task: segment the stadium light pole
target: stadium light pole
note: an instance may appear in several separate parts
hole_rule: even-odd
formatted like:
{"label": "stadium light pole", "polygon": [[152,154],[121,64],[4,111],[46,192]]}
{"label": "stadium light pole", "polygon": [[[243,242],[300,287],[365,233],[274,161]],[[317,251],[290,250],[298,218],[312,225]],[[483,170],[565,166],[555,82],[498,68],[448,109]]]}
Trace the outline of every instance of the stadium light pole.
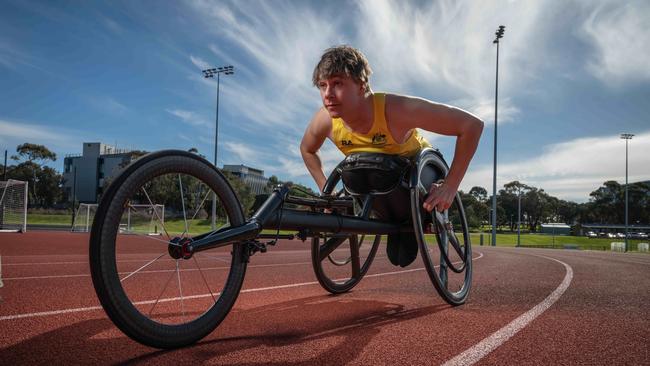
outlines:
{"label": "stadium light pole", "polygon": [[493,177],[493,186],[492,209],[492,246],[496,246],[496,212],[497,214],[496,205],[496,188],[497,166],[497,114],[498,92],[498,75],[499,53],[499,41],[503,36],[505,30],[505,26],[501,25],[495,33],[496,37],[492,43],[497,45],[496,62],[496,71],[495,94],[495,107],[494,130],[494,154]]}
{"label": "stadium light pole", "polygon": [[[219,109],[219,100],[220,78],[221,73],[226,75],[230,75],[234,74],[234,67],[231,65],[226,66],[201,70],[205,78],[213,78],[216,74],[217,78],[217,87],[216,110],[216,120],[214,156],[214,166],[218,169],[217,161],[218,151],[218,131]],[[216,230],[216,194],[217,193],[213,192],[212,207],[212,217],[211,224],[212,230]]]}
{"label": "stadium light pole", "polygon": [[7,151],[5,148],[4,157],[4,162],[3,177],[3,181],[5,181],[7,180],[6,175],[7,177]]}
{"label": "stadium light pole", "polygon": [[76,209],[75,205],[76,199],[76,190],[77,172],[77,168],[75,165],[73,168],[73,178],[72,199],[72,227],[74,230],[74,224],[76,217]]}
{"label": "stadium light pole", "polygon": [[518,223],[517,242],[517,247],[520,247],[520,235],[521,217],[521,192],[520,190],[518,197]]}
{"label": "stadium light pole", "polygon": [[625,178],[625,252],[627,252],[629,248],[628,245],[628,147],[629,139],[630,141],[635,134],[623,133],[621,135],[621,139],[624,139],[626,143],[626,147]]}

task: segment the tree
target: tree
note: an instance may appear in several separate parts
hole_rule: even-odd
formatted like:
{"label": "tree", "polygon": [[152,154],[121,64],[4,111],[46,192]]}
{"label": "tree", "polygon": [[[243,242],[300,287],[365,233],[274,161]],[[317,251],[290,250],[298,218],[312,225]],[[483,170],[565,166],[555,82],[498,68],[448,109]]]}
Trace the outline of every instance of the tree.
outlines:
{"label": "tree", "polygon": [[605,181],[601,187],[590,193],[591,201],[595,204],[591,207],[594,209],[595,217],[600,223],[613,224],[624,222],[624,187],[615,181]]}
{"label": "tree", "polygon": [[188,152],[196,154],[201,157],[205,159],[206,157],[206,156],[200,153],[199,152],[197,148],[195,147],[190,147],[192,148],[188,149]]}
{"label": "tree", "polygon": [[[42,164],[46,161],[50,160],[52,161],[56,161],[56,154],[43,145],[40,145],[28,143],[23,143],[25,144],[18,145],[16,151],[19,157],[24,158],[31,162],[38,161]],[[13,156],[14,160],[19,160],[14,157]]]}
{"label": "tree", "polygon": [[237,197],[244,212],[248,212],[255,200],[255,196],[252,191],[250,187],[243,181],[238,177],[231,173],[227,171],[222,171],[235,192]]}
{"label": "tree", "polygon": [[[487,205],[477,199],[477,195],[473,194],[472,195],[472,191],[476,192],[475,188],[483,188],[479,187],[473,187],[469,194],[467,194],[462,191],[458,192],[462,202],[468,226],[472,229],[478,229],[487,219]],[[487,195],[487,191],[483,190]]]}
{"label": "tree", "polygon": [[268,192],[272,192],[272,191],[277,185],[281,184],[281,181],[274,175],[272,175],[268,180],[266,185],[266,189]]}
{"label": "tree", "polygon": [[[27,161],[17,165],[9,166],[7,175],[8,179],[13,179],[27,181],[31,188],[28,193],[28,201],[31,206],[50,207],[55,204],[61,202],[63,198],[62,184],[63,180],[62,175],[52,168],[46,166],[41,167],[31,161]],[[38,186],[33,182],[38,181]]]}
{"label": "tree", "polygon": [[42,205],[39,199],[37,184],[38,180],[37,172],[46,161],[56,161],[56,154],[43,145],[24,143],[16,147],[17,156],[12,156],[12,159],[18,162],[22,159],[26,159],[26,161],[20,164],[25,166],[31,168],[32,178],[28,180],[32,188],[33,200],[32,202],[36,202],[37,204]]}
{"label": "tree", "polygon": [[478,186],[475,186],[470,189],[469,194],[473,196],[476,200],[483,203],[487,202],[488,197],[488,193],[486,189],[482,187]]}
{"label": "tree", "polygon": [[[585,223],[622,224],[625,219],[625,186],[615,181],[605,181],[600,187],[590,193],[590,201],[578,207],[578,215],[581,221]],[[628,191],[628,204],[629,222],[632,224],[641,223],[646,224],[650,223],[650,184],[643,182],[639,182],[629,184]]]}

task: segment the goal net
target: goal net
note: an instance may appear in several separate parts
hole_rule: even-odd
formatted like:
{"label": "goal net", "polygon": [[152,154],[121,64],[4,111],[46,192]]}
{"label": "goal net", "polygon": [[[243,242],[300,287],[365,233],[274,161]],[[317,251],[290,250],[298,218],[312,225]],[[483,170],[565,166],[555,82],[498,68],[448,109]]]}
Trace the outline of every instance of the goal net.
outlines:
{"label": "goal net", "polygon": [[27,181],[9,180],[7,181],[0,181],[0,231],[16,231],[25,232],[27,219],[27,205],[28,185]]}
{"label": "goal net", "polygon": [[[158,204],[130,204],[121,217],[119,232],[125,234],[139,234],[156,235],[162,233],[162,228],[164,224],[164,205]],[[89,232],[91,228],[98,206],[97,204],[89,204],[81,203],[77,209],[72,229],[73,232]]]}

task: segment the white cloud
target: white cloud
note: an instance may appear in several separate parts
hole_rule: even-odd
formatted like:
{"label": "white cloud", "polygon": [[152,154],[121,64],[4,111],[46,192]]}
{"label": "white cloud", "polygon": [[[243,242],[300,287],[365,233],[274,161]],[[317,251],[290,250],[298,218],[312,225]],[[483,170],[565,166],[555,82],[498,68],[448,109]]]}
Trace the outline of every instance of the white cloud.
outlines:
{"label": "white cloud", "polygon": [[124,34],[125,32],[124,28],[117,22],[107,17],[103,17],[103,22],[107,29],[108,29],[115,34],[120,36]]}
{"label": "white cloud", "polygon": [[21,139],[30,141],[35,140],[51,142],[65,142],[71,140],[71,136],[55,131],[55,129],[48,126],[12,121],[0,120],[0,131],[2,131],[1,135],[3,139],[9,139],[9,138],[18,140]]}
{"label": "white cloud", "polygon": [[190,59],[193,64],[198,68],[201,70],[211,68],[210,64],[198,57],[196,57],[192,55],[190,55]]}
{"label": "white cloud", "polygon": [[185,110],[177,109],[164,109],[169,113],[179,118],[184,122],[190,125],[195,126],[211,126],[211,124],[201,117],[194,112]]}
{"label": "white cloud", "polygon": [[251,166],[257,166],[259,162],[257,159],[258,155],[254,147],[241,143],[229,141],[221,142],[221,144],[226,149],[235,155],[243,164]]}
{"label": "white cloud", "polygon": [[[206,24],[206,31],[225,41],[210,46],[210,50],[217,56],[230,55],[225,61],[234,65],[236,74],[230,77],[222,91],[229,100],[229,108],[234,108],[240,115],[261,126],[280,126],[291,127],[298,121],[306,121],[319,105],[318,94],[311,84],[311,73],[321,52],[338,38],[340,21],[337,17],[325,17],[321,9],[309,8],[307,3],[272,2],[234,2],[214,3],[198,0],[191,3],[200,19]],[[289,131],[297,136],[303,132]],[[248,73],[252,68],[259,71]],[[243,75],[237,73],[241,67]]]}
{"label": "white cloud", "polygon": [[[205,30],[225,41],[208,46],[217,57],[243,71],[243,75],[234,75],[224,90],[238,114],[261,126],[290,126],[307,121],[320,102],[316,91],[311,84],[311,73],[322,51],[332,45],[350,43],[366,53],[375,72],[371,81],[376,89],[421,96],[456,105],[468,110],[490,123],[493,118],[495,48],[491,41],[498,24],[508,24],[500,61],[500,83],[499,120],[505,123],[512,121],[520,112],[510,96],[537,75],[536,71],[543,63],[553,38],[541,20],[559,6],[554,1],[504,2],[440,1],[422,4],[376,0],[344,4],[338,7],[311,7],[306,3],[276,1],[272,3],[228,2],[215,3],[202,0],[189,1],[198,17],[205,25]],[[194,64],[203,64],[192,56]]]}
{"label": "white cloud", "polygon": [[[488,125],[494,124],[494,99],[482,98],[484,99],[476,100],[461,99],[453,101],[450,104],[464,109],[478,117]],[[498,101],[498,124],[515,122],[515,118],[520,114],[520,110],[515,106],[510,98],[504,98]]]}
{"label": "white cloud", "polygon": [[249,79],[255,77],[255,73],[248,68],[244,65],[236,61],[236,59],[221,50],[215,45],[211,44],[209,47],[210,51],[217,57],[216,63],[220,66],[234,65],[237,64],[235,71],[238,75],[242,73]]}
{"label": "white cloud", "polygon": [[[312,70],[323,50],[332,45],[347,43],[359,48],[367,55],[374,72],[371,81],[374,89],[420,96],[460,107],[476,115],[490,125],[494,120],[495,46],[492,42],[495,31],[500,24],[506,25],[505,37],[501,40],[499,60],[499,123],[526,122],[526,112],[517,104],[523,95],[542,95],[546,92],[539,83],[549,71],[566,72],[559,63],[564,55],[558,47],[557,37],[580,28],[580,20],[588,19],[599,3],[588,1],[559,2],[550,0],[478,2],[474,1],[396,2],[385,0],[367,0],[314,7],[304,2],[250,2],[190,0],[198,20],[204,24],[204,30],[220,40],[207,47],[222,63],[235,65],[236,75],[222,79],[221,94],[231,114],[238,116],[236,127],[256,138],[264,137],[271,147],[288,153],[271,154],[262,161],[272,171],[281,167],[281,173],[304,178],[307,172],[298,153],[297,145],[307,122],[320,103],[317,91],[311,85]],[[556,189],[559,195],[581,199],[604,180],[603,171],[588,172],[579,177],[564,175],[537,159],[525,162],[500,164],[499,174],[507,180],[523,172],[550,191]],[[471,167],[468,180],[487,187],[491,181],[491,167]],[[326,172],[340,160],[341,154],[325,146],[321,152]],[[553,157],[560,153],[547,151],[539,159],[565,163]],[[613,26],[623,19],[635,21],[624,11],[624,15],[613,15]],[[551,169],[546,180],[532,173]],[[618,47],[598,46],[608,52]],[[439,137],[424,132],[429,141]],[[601,12],[592,23],[601,24]],[[533,163],[543,167],[538,169],[528,168]],[[204,84],[213,90],[214,84]],[[640,31],[644,40],[646,31]]]}
{"label": "white cloud", "polygon": [[[616,135],[608,136],[580,138],[547,146],[542,154],[531,159],[519,160],[509,157],[499,156],[499,163],[497,169],[497,189],[502,188],[503,184],[515,180],[540,188],[559,198],[582,202],[588,200],[590,192],[596,189],[606,180],[625,181],[625,143]],[[629,182],[650,180],[650,153],[650,130],[634,136],[629,145]],[[492,182],[492,165],[471,166],[460,188],[467,191],[473,186],[482,186],[491,192]]]}
{"label": "white cloud", "polygon": [[57,164],[62,167],[63,157],[67,154],[74,152],[80,151],[82,145],[82,141],[99,141],[98,136],[93,136],[81,131],[64,128],[50,124],[37,124],[29,122],[4,120],[0,119],[0,150],[8,149],[9,154],[15,153],[15,148],[19,145],[25,142],[43,145],[57,154],[57,162],[49,165],[54,166]]}
{"label": "white cloud", "polygon": [[500,90],[507,95],[526,83],[535,69],[540,65],[546,44],[545,39],[547,32],[540,32],[539,19],[546,8],[551,8],[550,2],[543,1],[525,2],[510,2],[440,1],[424,3],[404,2],[395,2],[384,0],[367,0],[360,3],[360,18],[355,24],[363,25],[357,30],[359,45],[367,54],[376,71],[375,78],[382,87],[405,92],[412,90],[427,93],[429,97],[461,99],[482,101],[494,99],[494,71],[496,48],[492,42],[496,28],[501,24],[507,24],[506,34],[502,42],[500,61]]}
{"label": "white cloud", "polygon": [[98,96],[92,97],[90,95],[87,99],[91,105],[95,107],[104,111],[116,114],[121,114],[128,111],[128,108],[123,104],[118,101],[114,98],[109,96]]}
{"label": "white cloud", "polygon": [[594,49],[594,57],[588,61],[588,70],[604,82],[611,85],[619,85],[630,82],[650,81],[650,18],[650,2],[644,0],[622,2],[614,1],[602,3],[595,7],[580,28],[579,35],[591,44]]}

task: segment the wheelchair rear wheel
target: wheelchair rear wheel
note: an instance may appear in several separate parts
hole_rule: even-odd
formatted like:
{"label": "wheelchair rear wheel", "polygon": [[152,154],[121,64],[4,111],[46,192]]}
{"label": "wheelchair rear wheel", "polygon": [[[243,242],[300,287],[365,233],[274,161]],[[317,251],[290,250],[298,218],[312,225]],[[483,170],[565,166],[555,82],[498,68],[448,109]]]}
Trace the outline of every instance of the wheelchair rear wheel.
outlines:
{"label": "wheelchair rear wheel", "polygon": [[[321,233],[312,238],[312,247],[311,252],[313,269],[320,285],[326,290],[334,294],[344,293],[356,286],[367,272],[375,257],[381,240],[381,235],[349,235],[330,233]],[[328,179],[324,193],[329,195],[340,181],[340,171],[336,168]],[[350,208],[346,214],[360,216],[364,215],[362,208],[358,207],[354,209]],[[342,196],[347,194],[345,189],[340,189],[336,195]],[[369,212],[364,213],[368,216]]]}
{"label": "wheelchair rear wheel", "polygon": [[447,174],[448,168],[443,159],[437,153],[429,152],[421,155],[418,163],[414,171],[418,183],[411,188],[411,210],[415,234],[427,272],[434,286],[443,299],[453,305],[461,305],[467,300],[471,286],[472,272],[472,257],[470,237],[461,198],[457,193],[451,207],[442,213],[434,211],[430,213],[423,209],[422,204],[431,184]]}
{"label": "wheelchair rear wheel", "polygon": [[356,286],[367,272],[376,254],[382,235],[353,235],[321,234],[322,237],[316,236],[312,239],[312,262],[317,279],[323,288],[333,294],[344,293]]}

